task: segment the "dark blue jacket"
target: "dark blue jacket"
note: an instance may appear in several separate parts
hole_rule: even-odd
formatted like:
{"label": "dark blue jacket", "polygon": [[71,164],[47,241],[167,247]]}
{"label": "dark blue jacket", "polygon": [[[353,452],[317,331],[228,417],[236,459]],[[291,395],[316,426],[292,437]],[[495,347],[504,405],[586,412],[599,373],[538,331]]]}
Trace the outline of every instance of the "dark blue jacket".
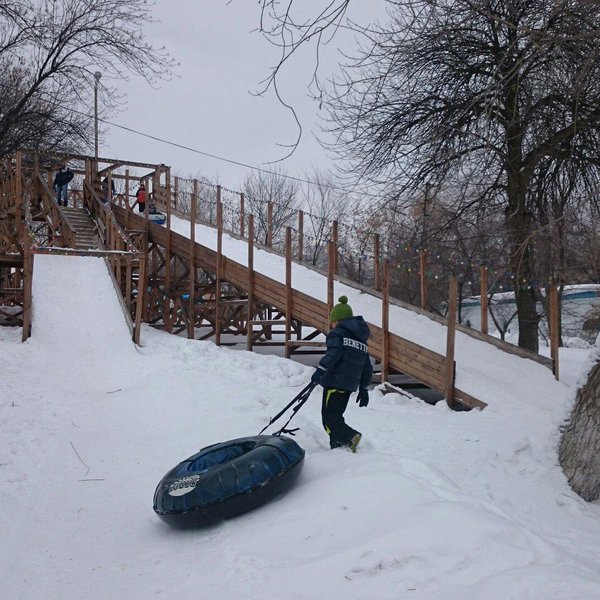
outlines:
{"label": "dark blue jacket", "polygon": [[58,171],[55,176],[53,183],[53,187],[62,186],[68,183],[73,179],[74,175],[70,169],[67,169],[63,171]]}
{"label": "dark blue jacket", "polygon": [[326,339],[327,349],[326,353],[319,362],[319,366],[326,370],[321,381],[323,387],[347,390],[353,392],[359,388],[367,388],[370,383],[372,374],[372,367],[368,350],[367,341],[370,335],[369,327],[361,316],[356,316],[338,322],[337,326],[328,333]]}

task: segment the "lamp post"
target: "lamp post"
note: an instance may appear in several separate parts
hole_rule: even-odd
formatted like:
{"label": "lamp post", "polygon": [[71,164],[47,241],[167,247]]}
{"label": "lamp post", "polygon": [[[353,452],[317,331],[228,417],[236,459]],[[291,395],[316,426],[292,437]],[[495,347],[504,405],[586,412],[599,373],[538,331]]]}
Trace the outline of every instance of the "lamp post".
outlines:
{"label": "lamp post", "polygon": [[97,70],[94,74],[95,81],[94,90],[94,105],[95,127],[95,158],[97,163],[98,157],[98,88],[99,82],[103,74]]}

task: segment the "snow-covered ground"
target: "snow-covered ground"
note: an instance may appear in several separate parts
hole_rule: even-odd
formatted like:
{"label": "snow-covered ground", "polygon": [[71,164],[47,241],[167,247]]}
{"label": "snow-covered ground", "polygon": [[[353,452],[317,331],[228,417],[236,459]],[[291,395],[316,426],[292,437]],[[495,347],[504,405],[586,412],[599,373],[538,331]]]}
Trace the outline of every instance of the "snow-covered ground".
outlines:
{"label": "snow-covered ground", "polygon": [[[205,529],[182,531],[169,528],[151,511],[154,488],[165,472],[185,457],[212,443],[254,434],[306,384],[312,370],[290,360],[216,347],[209,342],[191,341],[144,327],[142,348],[134,347],[102,259],[39,256],[35,257],[33,337],[21,345],[19,329],[0,329],[0,503],[0,594],[8,600],[281,599],[399,599],[600,599],[600,505],[585,503],[570,490],[557,462],[556,446],[577,387],[599,350],[561,349],[561,384],[555,384],[545,368],[535,365],[507,380],[496,377],[494,362],[468,375],[490,404],[483,412],[450,412],[443,402],[432,407],[409,395],[372,392],[369,407],[360,409],[351,401],[346,419],[364,434],[358,454],[329,449],[320,421],[320,399],[317,390],[293,422],[302,428],[295,439],[306,449],[305,467],[296,485],[281,497],[252,512]],[[409,332],[418,327],[407,320],[396,325]]]}

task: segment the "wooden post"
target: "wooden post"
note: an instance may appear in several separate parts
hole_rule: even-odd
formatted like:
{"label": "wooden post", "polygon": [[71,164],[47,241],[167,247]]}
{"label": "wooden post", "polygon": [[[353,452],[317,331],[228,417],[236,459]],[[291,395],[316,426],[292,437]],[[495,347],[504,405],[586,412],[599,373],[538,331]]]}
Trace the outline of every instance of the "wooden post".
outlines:
{"label": "wooden post", "polygon": [[267,244],[266,244],[269,248],[272,247],[273,237],[273,203],[269,200],[267,207]]}
{"label": "wooden post", "polygon": [[245,198],[244,193],[240,193],[240,235],[243,239],[245,232]]}
{"label": "wooden post", "polygon": [[24,240],[24,245],[23,249],[24,253],[23,257],[24,265],[24,273],[23,286],[24,290],[23,311],[23,319],[22,342],[24,342],[31,336],[32,316],[32,284],[34,260],[34,256],[31,250],[30,245],[28,240]]}
{"label": "wooden post", "polygon": [[167,230],[165,256],[165,289],[166,297],[164,301],[164,313],[166,332],[172,333],[171,302],[171,265],[172,253],[171,208],[171,175],[169,166],[165,172],[166,207],[167,211],[167,218],[166,222]]}
{"label": "wooden post", "polygon": [[222,268],[222,246],[223,226],[222,205],[220,195],[221,186],[217,186],[217,212],[216,216],[217,222],[217,259],[216,270],[215,293],[215,343],[220,346],[221,340],[221,290]]}
{"label": "wooden post", "polygon": [[253,259],[254,255],[254,215],[250,214],[248,218],[248,293],[247,316],[247,351],[253,351],[253,314],[254,292],[254,263]]}
{"label": "wooden post", "polygon": [[298,262],[302,262],[303,258],[304,248],[303,250],[304,240],[304,211],[300,210],[298,212]]}
{"label": "wooden post", "polygon": [[132,271],[131,258],[128,256],[126,259],[126,279],[125,284],[126,304],[129,314],[133,317],[131,314],[132,296]]}
{"label": "wooden post", "polygon": [[380,235],[375,233],[374,238],[374,286],[377,291],[381,291],[381,285],[380,262]]}
{"label": "wooden post", "polygon": [[147,284],[147,271],[146,269],[147,253],[145,257],[140,258],[139,263],[137,298],[133,337],[134,344],[140,345],[141,329]]}
{"label": "wooden post", "polygon": [[447,321],[447,334],[446,357],[446,374],[445,393],[447,404],[451,409],[453,405],[454,384],[455,376],[455,341],[456,325],[457,307],[458,285],[457,278],[453,275],[450,279]]}
{"label": "wooden post", "polygon": [[481,307],[481,332],[488,335],[488,268],[484,266],[480,268],[480,277],[481,285],[480,289]]}
{"label": "wooden post", "polygon": [[285,357],[289,358],[291,353],[290,350],[291,349],[290,345],[292,314],[292,229],[288,226],[286,229],[285,250],[286,266],[286,312],[285,335]]}
{"label": "wooden post", "polygon": [[549,318],[550,342],[551,356],[554,374],[556,379],[559,380],[559,312],[559,304],[557,287],[554,283],[549,286]]}
{"label": "wooden post", "polygon": [[336,250],[335,245],[333,241],[329,241],[328,246],[328,264],[327,287],[327,294],[328,316],[332,309],[334,304],[334,255]]}
{"label": "wooden post", "polygon": [[385,259],[383,267],[383,283],[382,306],[382,350],[381,373],[381,383],[388,380],[389,373],[390,346],[389,325],[389,296],[390,288],[389,261]]}
{"label": "wooden post", "polygon": [[334,265],[334,272],[337,276],[338,272],[338,221],[334,220],[332,223],[332,240],[335,244]]}
{"label": "wooden post", "polygon": [[420,292],[421,308],[426,310],[428,305],[428,293],[426,276],[427,264],[427,251],[422,249],[420,252],[420,258],[419,256],[420,264]]}
{"label": "wooden post", "polygon": [[189,254],[189,275],[190,279],[189,284],[189,307],[188,336],[189,339],[194,339],[195,335],[195,286],[196,280],[195,257],[195,231],[196,211],[198,192],[198,181],[194,178],[193,187],[193,192],[191,197],[190,216],[190,231]]}
{"label": "wooden post", "polygon": [[174,187],[173,202],[173,206],[174,210],[178,211],[178,207],[179,185],[179,177],[176,176],[174,179]]}
{"label": "wooden post", "polygon": [[20,237],[20,243],[24,245],[28,245],[26,226],[23,219],[22,177],[22,156],[20,151],[15,152],[15,227],[17,238],[18,240]]}
{"label": "wooden post", "polygon": [[130,217],[131,213],[130,196],[130,174],[129,169],[126,169],[125,174],[125,198],[126,220],[126,229],[130,229]]}

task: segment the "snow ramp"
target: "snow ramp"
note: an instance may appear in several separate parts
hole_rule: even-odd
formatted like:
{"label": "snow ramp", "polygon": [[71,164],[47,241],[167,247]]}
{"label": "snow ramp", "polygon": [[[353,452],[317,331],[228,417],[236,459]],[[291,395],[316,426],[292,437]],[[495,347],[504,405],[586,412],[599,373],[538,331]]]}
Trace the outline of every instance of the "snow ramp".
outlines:
{"label": "snow ramp", "polygon": [[97,257],[40,255],[35,255],[32,289],[32,343],[51,347],[50,359],[68,365],[74,362],[87,364],[90,368],[99,370],[113,365],[118,355],[135,353],[135,349],[122,307],[104,259]]}

